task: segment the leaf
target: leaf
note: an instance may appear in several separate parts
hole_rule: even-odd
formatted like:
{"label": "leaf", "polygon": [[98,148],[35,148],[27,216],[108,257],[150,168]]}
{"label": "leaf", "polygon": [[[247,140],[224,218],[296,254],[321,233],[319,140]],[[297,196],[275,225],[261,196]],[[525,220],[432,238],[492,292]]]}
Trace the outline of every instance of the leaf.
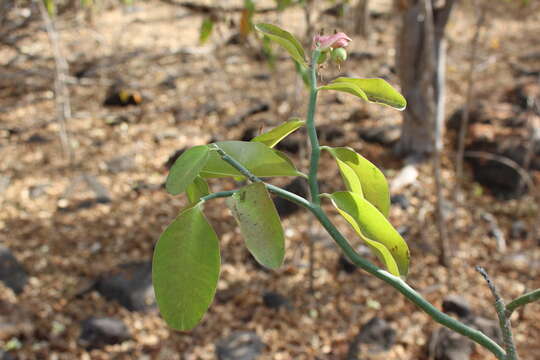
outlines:
{"label": "leaf", "polygon": [[208,184],[201,176],[197,176],[191,184],[187,187],[186,192],[187,196],[191,205],[199,202],[200,198],[205,197],[203,196],[209,195],[210,192]]}
{"label": "leaf", "polygon": [[308,67],[305,60],[305,53],[303,48],[299,41],[290,33],[274,25],[270,24],[261,23],[256,25],[255,24],[255,28],[274,41],[281,45],[290,54],[293,59],[302,65],[307,68]]}
{"label": "leaf", "polygon": [[163,317],[169,326],[177,330],[185,331],[193,328],[201,319],[211,303],[216,290],[220,268],[219,242],[216,234],[202,213],[202,203],[184,209],[178,216],[164,231],[157,243],[154,251],[152,269],[152,280],[158,306]]}
{"label": "leaf", "polygon": [[199,145],[191,148],[184,152],[175,162],[171,168],[166,181],[166,190],[173,195],[177,195],[185,191],[188,186],[193,182],[209,159],[209,148],[205,145]]}
{"label": "leaf", "polygon": [[273,269],[278,268],[283,262],[285,248],[284,241],[284,235],[279,216],[272,200],[264,184],[260,182],[256,182],[244,187],[227,200],[227,203],[239,225],[247,248],[257,261],[264,266]]}
{"label": "leaf", "polygon": [[369,202],[356,193],[344,191],[345,192],[337,192],[330,195],[331,200],[340,213],[351,225],[358,234],[367,244],[384,264],[389,272],[397,276],[407,276],[410,257],[408,246],[401,236],[381,213]]}
{"label": "leaf", "polygon": [[[321,148],[327,150],[336,160],[347,189],[362,196],[371,203],[386,217],[388,217],[390,206],[390,196],[388,183],[384,175],[375,165],[352,149],[347,147],[341,147],[333,148],[325,146]],[[351,172],[344,169],[344,166],[349,167],[355,175],[360,183],[361,191],[358,191],[358,185]]]}
{"label": "leaf", "polygon": [[[299,173],[290,160],[285,155],[278,151],[270,148],[262,143],[258,142],[234,141],[225,141],[215,143],[229,155],[229,156],[237,161],[255,175],[259,177],[288,176],[297,176]],[[243,175],[222,159],[216,151],[212,151],[206,165],[201,172],[201,176],[206,178],[227,177],[235,177]]]}
{"label": "leaf", "polygon": [[246,39],[249,34],[253,28],[252,20],[255,9],[255,5],[253,0],[244,0],[244,8],[242,11],[240,22],[240,34],[242,39]]}
{"label": "leaf", "polygon": [[44,4],[49,16],[54,16],[56,13],[56,7],[55,0],[43,0]]}
{"label": "leaf", "polygon": [[205,18],[204,18],[201,24],[199,38],[199,43],[202,44],[206,43],[212,33],[214,25],[214,23],[211,17],[207,17]]}
{"label": "leaf", "polygon": [[286,122],[267,132],[256,137],[251,140],[253,142],[260,142],[271,148],[272,148],[284,138],[305,124],[305,121],[301,120],[297,118],[294,118]]}
{"label": "leaf", "polygon": [[387,82],[385,80],[377,78],[363,79],[341,77],[336,79],[328,85],[321,87],[321,89],[335,90],[350,93],[370,102],[378,103],[392,107],[398,110],[404,110],[407,104],[406,99]]}

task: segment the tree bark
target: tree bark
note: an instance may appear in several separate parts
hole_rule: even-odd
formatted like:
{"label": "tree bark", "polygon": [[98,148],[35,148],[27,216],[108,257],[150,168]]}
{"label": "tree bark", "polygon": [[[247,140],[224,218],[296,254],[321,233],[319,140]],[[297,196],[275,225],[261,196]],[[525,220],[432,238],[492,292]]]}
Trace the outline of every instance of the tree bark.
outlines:
{"label": "tree bark", "polygon": [[[398,153],[405,155],[411,154],[426,155],[432,154],[435,149],[435,124],[439,121],[440,137],[444,136],[444,83],[445,75],[444,62],[446,51],[444,32],[455,0],[436,1],[432,0],[432,17],[423,16],[423,0],[397,0],[397,6],[401,10],[402,28],[398,32],[396,57],[397,69],[401,84],[403,93],[407,100],[408,104],[404,114],[401,136],[396,149]],[[427,49],[428,37],[432,37],[433,43],[432,50]],[[433,26],[425,27],[426,18],[432,18]],[[426,28],[432,28],[433,34],[426,34]],[[434,62],[433,66],[428,66],[430,56]],[[430,106],[434,106],[435,111],[430,111]],[[434,53],[428,55],[428,51]]]}

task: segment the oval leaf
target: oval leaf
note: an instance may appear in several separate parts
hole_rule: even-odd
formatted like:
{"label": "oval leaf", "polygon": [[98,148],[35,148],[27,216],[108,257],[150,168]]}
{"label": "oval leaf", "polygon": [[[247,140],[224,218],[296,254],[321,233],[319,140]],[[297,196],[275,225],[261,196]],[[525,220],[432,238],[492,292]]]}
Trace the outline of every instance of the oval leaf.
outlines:
{"label": "oval leaf", "polygon": [[184,152],[175,162],[171,168],[166,181],[166,190],[173,195],[179,194],[185,191],[188,186],[192,183],[209,159],[209,148],[205,145],[193,147]]}
{"label": "oval leaf", "polygon": [[209,194],[210,192],[208,184],[204,178],[197,176],[193,182],[187,187],[186,192],[190,204],[194,204],[199,202],[200,198],[201,198]]}
{"label": "oval leaf", "polygon": [[360,88],[354,84],[350,83],[343,82],[341,83],[331,83],[327,85],[319,87],[319,89],[326,90],[333,90],[348,93],[356,96],[366,101],[369,101],[367,95],[363,92],[361,88]]}
{"label": "oval leaf", "polygon": [[260,182],[256,182],[244,187],[227,200],[227,203],[239,225],[247,248],[257,261],[264,266],[273,269],[278,268],[283,262],[285,248],[284,241],[284,234],[278,214],[274,204],[264,184]]}
{"label": "oval leaf", "polygon": [[206,43],[212,33],[214,25],[214,22],[211,17],[205,17],[202,22],[201,24],[199,36],[199,43],[202,44]]}
{"label": "oval leaf", "polygon": [[389,272],[397,276],[407,276],[410,257],[408,246],[401,236],[388,221],[385,216],[378,211],[372,204],[357,194],[350,192],[337,192],[330,195],[331,200],[340,213],[351,225],[358,234],[368,245],[387,268]]}
{"label": "oval leaf", "polygon": [[220,268],[219,241],[214,231],[202,213],[201,204],[184,209],[162,234],[155,247],[152,268],[152,279],[157,303],[162,316],[170,327],[183,331],[192,329],[201,319],[211,303],[216,290]]}
{"label": "oval leaf", "polygon": [[[300,174],[296,169],[291,161],[285,155],[280,152],[270,148],[262,143],[258,142],[234,141],[225,141],[215,143],[231,157],[240,163],[252,173],[259,177],[288,176],[296,176]],[[222,159],[218,152],[212,151],[206,165],[201,172],[201,176],[208,178],[223,177],[236,177],[243,175]]]}
{"label": "oval leaf", "polygon": [[[333,148],[324,146],[323,149],[329,151],[331,155],[335,158],[337,162],[346,185],[347,189],[362,196],[371,203],[386,217],[388,217],[390,206],[390,196],[388,183],[384,175],[375,165],[352,149],[347,147],[343,147]],[[351,168],[361,185],[361,191],[357,191],[358,187],[350,172],[344,173],[341,163]]]}
{"label": "oval leaf", "polygon": [[307,67],[305,60],[305,55],[304,50],[302,46],[298,40],[290,33],[274,25],[262,23],[255,25],[255,28],[271,39],[279,44],[290,54],[293,59],[305,67]]}
{"label": "oval leaf", "polygon": [[296,118],[288,121],[267,132],[260,135],[256,137],[251,140],[253,142],[260,142],[271,148],[272,148],[284,138],[305,124],[305,121]]}
{"label": "oval leaf", "polygon": [[384,80],[379,78],[361,79],[341,77],[334,80],[330,85],[338,86],[336,84],[347,84],[355,86],[363,92],[367,98],[368,101],[381,104],[386,105],[398,110],[404,110],[407,104],[405,98],[387,82]]}

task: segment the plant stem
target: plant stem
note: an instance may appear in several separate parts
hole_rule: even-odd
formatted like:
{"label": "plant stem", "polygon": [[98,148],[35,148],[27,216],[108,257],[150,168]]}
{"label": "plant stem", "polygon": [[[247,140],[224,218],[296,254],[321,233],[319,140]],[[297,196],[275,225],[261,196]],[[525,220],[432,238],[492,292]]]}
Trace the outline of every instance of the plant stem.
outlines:
{"label": "plant stem", "polygon": [[320,54],[319,50],[313,50],[309,72],[310,84],[310,94],[308,108],[306,125],[310,142],[311,151],[310,162],[310,166],[308,180],[310,191],[310,198],[312,203],[316,204],[320,204],[319,191],[317,177],[320,154],[320,149],[315,124],[315,114],[318,88],[317,90],[317,64]]}
{"label": "plant stem", "polygon": [[540,289],[536,289],[536,290],[530,292],[523,295],[522,295],[509,303],[506,307],[506,317],[509,317],[508,318],[512,315],[513,311],[517,309],[519,307],[535,301],[540,299]]}
{"label": "plant stem", "polygon": [[476,270],[483,276],[486,281],[489,288],[490,289],[495,300],[495,307],[499,320],[499,325],[502,332],[504,344],[506,352],[506,360],[518,360],[518,358],[512,334],[511,324],[509,319],[506,315],[506,308],[503,300],[498,290],[493,282],[490,278],[485,269],[479,266],[476,266]]}
{"label": "plant stem", "polygon": [[212,193],[201,198],[202,202],[203,201],[211,200],[215,198],[229,197],[235,194],[238,190],[233,190],[229,191],[224,191],[213,193]]}
{"label": "plant stem", "polygon": [[[481,332],[469,327],[455,319],[445,314],[436,308],[426,300],[417,292],[401,279],[379,268],[359,255],[355,251],[344,237],[339,231],[331,222],[319,205],[293,193],[273,185],[264,183],[268,190],[279,196],[306,208],[311,211],[344,252],[351,262],[371,274],[382,280],[397,290],[436,321],[445,326],[469,338],[489,350],[500,360],[507,360],[505,351],[496,343]],[[226,154],[223,150],[216,146],[216,149],[223,159],[247,177],[254,182],[262,181],[244,167],[237,161]],[[220,193],[225,196],[224,192]]]}

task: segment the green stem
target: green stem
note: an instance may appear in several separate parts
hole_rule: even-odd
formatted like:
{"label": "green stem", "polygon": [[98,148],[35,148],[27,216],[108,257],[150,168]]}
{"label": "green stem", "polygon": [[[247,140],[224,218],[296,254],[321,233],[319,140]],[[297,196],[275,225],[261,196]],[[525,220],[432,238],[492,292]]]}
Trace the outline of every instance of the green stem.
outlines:
{"label": "green stem", "polygon": [[509,303],[506,307],[506,317],[508,318],[512,315],[513,311],[517,309],[519,307],[535,301],[540,299],[540,289],[536,289],[536,290],[530,292],[523,295],[522,295]]}
{"label": "green stem", "polygon": [[227,162],[242,174],[247,177],[250,181],[255,182],[261,182],[261,179],[260,179],[253,174],[248,170],[241,164],[233,158],[228,155],[225,151],[221,149],[218,145],[214,143],[211,148],[218,152],[222,159]]}
{"label": "green stem", "polygon": [[201,198],[202,202],[203,201],[211,200],[215,198],[229,197],[235,194],[238,190],[233,190],[229,191],[224,191],[213,193],[212,193]]}
{"label": "green stem", "polygon": [[310,80],[309,84],[310,88],[310,94],[308,108],[306,125],[310,142],[311,152],[310,166],[308,178],[311,200],[315,204],[320,204],[318,183],[317,178],[318,169],[320,154],[320,149],[315,124],[315,114],[318,88],[317,90],[317,64],[320,54],[320,50],[313,50],[309,72]]}

